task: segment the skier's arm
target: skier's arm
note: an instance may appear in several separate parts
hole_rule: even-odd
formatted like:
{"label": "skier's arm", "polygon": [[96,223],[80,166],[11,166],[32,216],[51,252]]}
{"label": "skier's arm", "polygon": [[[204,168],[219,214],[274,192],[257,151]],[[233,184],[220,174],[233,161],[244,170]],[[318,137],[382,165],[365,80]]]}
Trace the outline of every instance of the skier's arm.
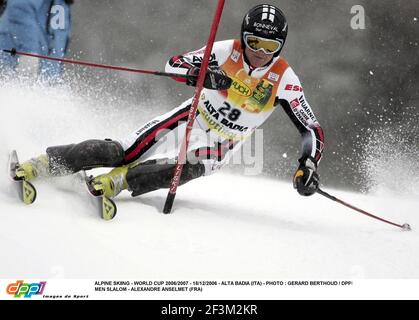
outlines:
{"label": "skier's arm", "polygon": [[[190,74],[197,71],[197,67],[199,71],[206,47],[201,48],[201,49],[181,55],[173,56],[169,60],[166,64],[165,71],[169,73],[176,73],[184,75]],[[228,40],[224,41],[215,42],[213,48],[209,63],[209,67],[217,67],[225,62],[231,53],[234,44],[234,40]],[[177,81],[186,83],[188,81],[183,78],[172,78]]]}
{"label": "skier's arm", "polygon": [[300,163],[305,162],[306,159],[311,159],[316,168],[321,159],[324,146],[324,134],[322,129],[305,97],[300,81],[291,68],[288,68],[282,78],[276,99],[277,99],[276,103],[281,105],[302,136],[302,154],[300,160],[299,158]]}
{"label": "skier's arm", "polygon": [[277,95],[277,103],[281,105],[294,124],[302,135],[302,155],[299,161],[299,165],[294,175],[293,183],[299,194],[305,196],[309,196],[315,194],[319,186],[319,177],[317,173],[317,167],[322,155],[324,147],[324,133],[305,97],[300,81],[291,68],[288,68],[282,77],[279,89]]}

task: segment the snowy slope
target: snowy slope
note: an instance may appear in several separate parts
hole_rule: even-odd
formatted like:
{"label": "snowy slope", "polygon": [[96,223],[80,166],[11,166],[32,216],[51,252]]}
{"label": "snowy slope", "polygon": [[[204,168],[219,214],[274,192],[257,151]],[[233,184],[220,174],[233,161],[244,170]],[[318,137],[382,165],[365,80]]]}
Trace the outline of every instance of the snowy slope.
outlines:
{"label": "snowy slope", "polygon": [[[0,88],[3,115],[0,119],[0,166],[4,169],[0,179],[0,249],[1,255],[0,278],[158,278],[197,279],[260,278],[269,279],[302,278],[419,278],[419,200],[385,193],[369,196],[333,190],[326,190],[347,201],[398,223],[409,222],[414,231],[406,232],[363,216],[318,195],[308,198],[300,197],[292,188],[291,184],[270,179],[238,176],[222,173],[196,180],[180,188],[176,199],[173,215],[162,215],[161,211],[167,191],[162,190],[134,199],[126,192],[118,199],[119,213],[112,222],[102,221],[91,209],[83,187],[74,176],[37,182],[39,194],[36,203],[29,207],[19,203],[11,193],[6,173],[7,153],[15,147],[23,159],[42,152],[48,145],[76,142],[89,138],[117,137],[135,128],[144,120],[133,117],[118,118],[115,113],[104,114],[101,110],[101,102],[87,101],[68,93],[64,89],[43,91],[36,87],[23,89],[16,85]],[[16,126],[16,118],[24,126]]]}

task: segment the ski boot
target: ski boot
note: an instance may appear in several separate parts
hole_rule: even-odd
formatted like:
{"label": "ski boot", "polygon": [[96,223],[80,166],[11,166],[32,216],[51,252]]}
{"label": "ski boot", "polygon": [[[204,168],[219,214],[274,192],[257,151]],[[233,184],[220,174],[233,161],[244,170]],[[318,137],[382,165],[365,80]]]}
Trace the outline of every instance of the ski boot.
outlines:
{"label": "ski boot", "polygon": [[18,179],[27,181],[31,181],[40,176],[44,176],[48,175],[49,169],[49,163],[47,155],[42,155],[35,158],[33,158],[27,161],[20,164],[16,167],[15,175]]}
{"label": "ski boot", "polygon": [[115,168],[107,174],[100,175],[96,177],[91,179],[89,183],[89,188],[92,194],[96,196],[104,196],[108,198],[113,198],[117,196],[121,191],[128,188],[128,184],[126,179],[126,175],[129,167],[125,166]]}

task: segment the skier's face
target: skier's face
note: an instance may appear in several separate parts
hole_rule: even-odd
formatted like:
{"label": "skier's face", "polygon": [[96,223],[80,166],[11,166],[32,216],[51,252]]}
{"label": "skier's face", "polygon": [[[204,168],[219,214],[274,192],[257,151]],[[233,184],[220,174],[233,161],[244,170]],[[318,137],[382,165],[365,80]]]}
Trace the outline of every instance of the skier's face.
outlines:
{"label": "skier's face", "polygon": [[245,54],[248,60],[252,67],[257,68],[262,67],[269,63],[273,58],[273,54],[267,54],[265,53],[261,50],[257,51],[253,51],[246,47],[245,50]]}

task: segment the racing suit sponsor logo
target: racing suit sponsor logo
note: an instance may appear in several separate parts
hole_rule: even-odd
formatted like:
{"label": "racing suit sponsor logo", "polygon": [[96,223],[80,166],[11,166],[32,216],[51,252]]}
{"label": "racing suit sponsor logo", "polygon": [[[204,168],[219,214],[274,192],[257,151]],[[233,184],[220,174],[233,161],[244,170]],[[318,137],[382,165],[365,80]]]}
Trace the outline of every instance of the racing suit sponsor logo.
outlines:
{"label": "racing suit sponsor logo", "polygon": [[268,76],[268,79],[272,81],[276,81],[275,82],[279,81],[279,75],[277,73],[271,72],[270,72]]}
{"label": "racing suit sponsor logo", "polygon": [[294,113],[296,116],[304,126],[308,126],[308,123],[313,121],[313,123],[317,121],[314,115],[307,104],[304,98],[304,96],[299,97],[301,98],[297,98],[291,101],[290,104]]}
{"label": "racing suit sponsor logo", "polygon": [[317,121],[314,115],[307,104],[304,98],[304,96],[301,96],[299,99],[301,105],[305,112],[309,117],[312,121],[316,122]]}
{"label": "racing suit sponsor logo", "polygon": [[303,88],[300,86],[298,85],[288,84],[285,86],[285,90],[288,91],[292,91],[303,92]]}
{"label": "racing suit sponsor logo", "polygon": [[300,110],[296,108],[294,108],[293,111],[295,115],[303,125],[307,127],[308,126],[308,122],[307,121],[309,118],[305,113]]}
{"label": "racing suit sponsor logo", "polygon": [[[215,53],[212,53],[209,60],[209,65],[214,66],[218,66],[218,61],[217,63]],[[203,57],[194,55],[192,61],[194,65],[201,64],[203,60]]]}
{"label": "racing suit sponsor logo", "polygon": [[292,108],[292,109],[296,108],[300,106],[300,102],[299,102],[298,98],[296,98],[290,102],[290,104]]}
{"label": "racing suit sponsor logo", "polygon": [[235,93],[242,96],[249,97],[252,95],[252,91],[244,82],[237,78],[232,77],[233,82],[231,86],[231,90]]}
{"label": "racing suit sponsor logo", "polygon": [[256,88],[253,93],[251,100],[262,107],[263,108],[268,102],[272,95],[273,85],[273,84],[268,81],[264,79],[262,79],[262,80],[256,87]]}
{"label": "racing suit sponsor logo", "polygon": [[156,124],[160,122],[159,120],[153,120],[151,121],[145,125],[135,133],[135,134],[139,136],[142,133]]}
{"label": "racing suit sponsor logo", "polygon": [[234,49],[231,55],[231,59],[235,62],[237,63],[239,59],[241,54],[240,53],[240,52]]}

